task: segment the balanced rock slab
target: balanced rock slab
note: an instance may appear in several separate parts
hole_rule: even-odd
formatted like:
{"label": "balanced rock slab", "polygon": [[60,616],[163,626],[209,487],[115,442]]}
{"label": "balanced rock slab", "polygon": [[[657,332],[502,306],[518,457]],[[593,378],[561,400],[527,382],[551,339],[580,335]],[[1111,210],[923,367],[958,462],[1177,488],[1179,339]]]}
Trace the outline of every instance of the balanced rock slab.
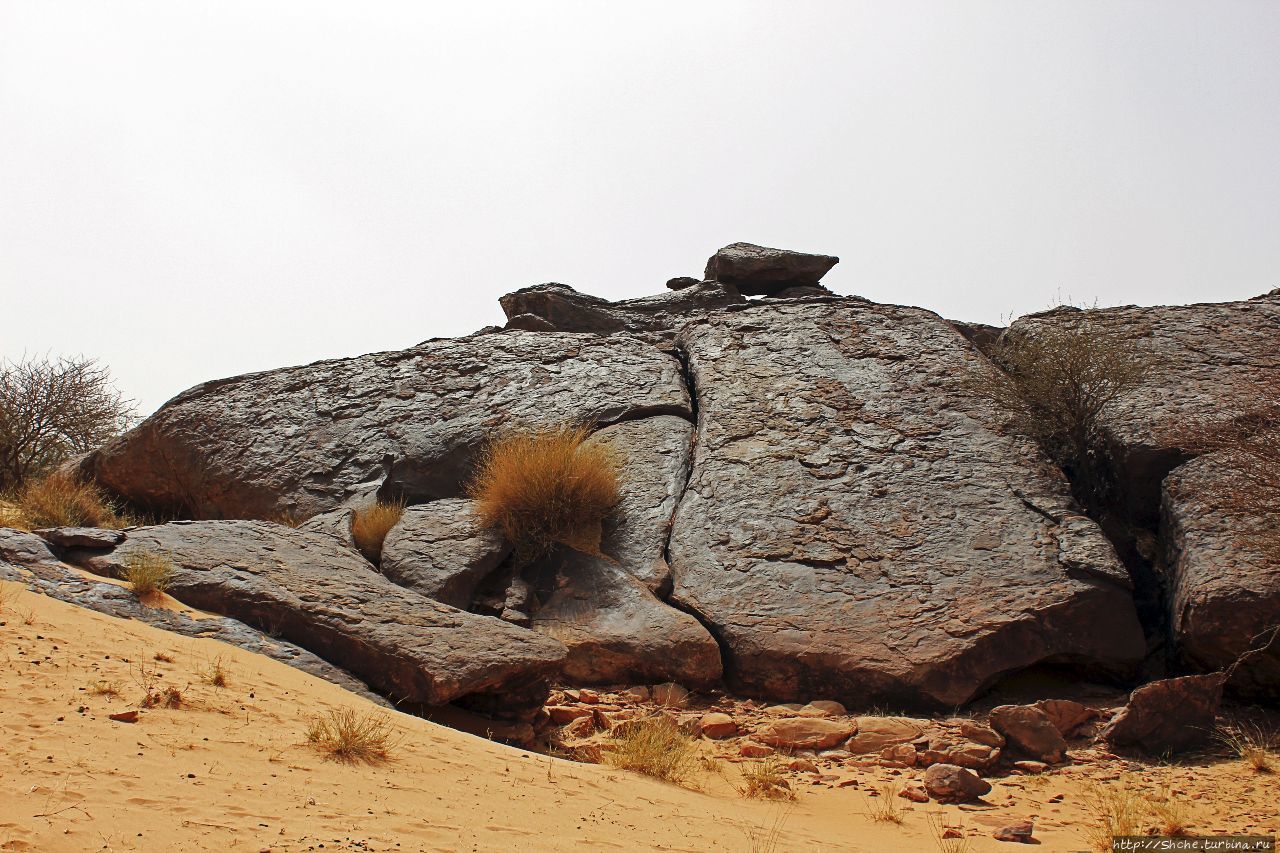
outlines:
{"label": "balanced rock slab", "polygon": [[198,518],[273,518],[286,514],[304,518],[333,509],[348,499],[380,488],[383,495],[415,502],[459,496],[478,447],[497,430],[513,424],[544,425],[574,420],[607,423],[639,416],[665,413],[689,416],[690,408],[678,361],[641,341],[621,335],[606,337],[553,333],[508,332],[426,342],[410,349],[329,361],[208,382],[182,393],[134,429],[89,456],[81,468],[108,489],[141,506]]}
{"label": "balanced rock slab", "polygon": [[733,285],[740,293],[748,295],[772,295],[793,287],[817,284],[824,275],[840,261],[837,257],[764,247],[753,244],[740,242],[723,247],[708,259],[704,273],[705,279]]}
{"label": "balanced rock slab", "polygon": [[659,295],[616,301],[580,293],[568,285],[551,283],[524,288],[501,297],[499,301],[508,318],[507,329],[520,328],[535,331],[554,331],[601,334],[629,332],[656,343],[667,343],[679,326],[691,319],[727,305],[745,303],[745,299],[733,286],[714,281],[700,282],[694,280],[685,286]]}
{"label": "balanced rock slab", "polygon": [[224,615],[270,631],[349,671],[391,699],[424,705],[483,700],[486,704],[518,711],[542,704],[565,656],[565,648],[550,638],[489,618],[457,610],[392,583],[328,535],[254,521],[179,522],[131,530],[127,541],[109,554],[88,559],[84,566],[98,573],[119,577],[129,556],[148,552],[166,557],[177,566],[167,591],[185,604]]}
{"label": "balanced rock slab", "polygon": [[1144,645],[1125,570],[1098,527],[1078,513],[1061,476],[1028,440],[1002,431],[1003,414],[965,390],[968,371],[991,368],[955,328],[929,311],[850,300],[777,303],[721,311],[686,327],[677,340],[686,352],[698,401],[699,425],[691,479],[677,512],[669,550],[676,601],[717,633],[736,687],[779,701],[824,694],[850,705],[955,707],[1003,675],[1045,661],[1068,661],[1105,671],[1128,671],[1143,655]]}

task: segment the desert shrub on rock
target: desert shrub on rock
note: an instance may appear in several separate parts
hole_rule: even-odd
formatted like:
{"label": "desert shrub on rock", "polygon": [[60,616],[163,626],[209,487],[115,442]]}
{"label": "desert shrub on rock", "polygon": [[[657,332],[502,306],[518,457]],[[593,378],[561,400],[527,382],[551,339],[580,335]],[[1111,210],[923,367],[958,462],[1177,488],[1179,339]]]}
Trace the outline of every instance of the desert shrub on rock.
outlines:
{"label": "desert shrub on rock", "polygon": [[357,547],[366,558],[376,565],[380,562],[383,544],[388,533],[402,518],[405,507],[404,502],[388,502],[379,500],[373,504],[357,509],[352,513],[351,528],[352,537]]}
{"label": "desert shrub on rock", "polygon": [[1068,476],[1078,499],[1095,510],[1103,505],[1110,489],[1102,424],[1104,411],[1121,396],[1139,386],[1150,371],[1151,357],[1139,342],[1096,321],[1089,310],[1060,308],[1070,321],[1035,324],[1026,329],[1006,331],[991,347],[989,354],[1000,370],[976,372],[970,379],[970,388],[1012,415],[1019,430],[1031,437]]}
{"label": "desert shrub on rock", "polygon": [[664,715],[628,721],[615,732],[615,741],[604,756],[608,763],[621,769],[632,770],[672,783],[682,783],[693,771],[697,764],[697,750],[694,741],[680,730],[675,721]]}
{"label": "desert shrub on rock", "polygon": [[101,489],[93,483],[83,482],[66,472],[56,471],[41,479],[29,481],[15,493],[5,513],[5,526],[35,529],[47,527],[76,526],[108,528],[118,528],[130,523]]}
{"label": "desert shrub on rock", "polygon": [[592,431],[585,425],[510,431],[495,438],[485,447],[468,490],[482,524],[499,530],[526,557],[537,556],[560,543],[585,553],[599,554],[603,522],[619,499],[620,466],[615,449],[604,443],[588,441]]}
{"label": "desert shrub on rock", "polygon": [[141,552],[127,556],[123,562],[123,579],[127,581],[135,595],[142,600],[163,592],[168,587],[174,572],[174,563],[164,556],[147,552]]}

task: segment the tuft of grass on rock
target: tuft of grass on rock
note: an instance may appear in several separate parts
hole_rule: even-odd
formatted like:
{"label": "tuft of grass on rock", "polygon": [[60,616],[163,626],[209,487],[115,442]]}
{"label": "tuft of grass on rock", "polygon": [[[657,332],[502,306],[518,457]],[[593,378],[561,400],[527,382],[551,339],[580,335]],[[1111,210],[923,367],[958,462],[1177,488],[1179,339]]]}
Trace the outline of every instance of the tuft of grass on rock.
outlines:
{"label": "tuft of grass on rock", "polygon": [[128,556],[123,560],[123,578],[130,586],[136,597],[143,600],[157,596],[166,590],[172,579],[175,569],[173,562],[164,556],[148,552],[139,552]]}
{"label": "tuft of grass on rock", "polygon": [[364,556],[375,565],[379,564],[384,541],[388,533],[402,518],[405,507],[404,502],[390,502],[379,501],[355,510],[352,515],[351,532],[357,547]]}
{"label": "tuft of grass on rock", "polygon": [[388,760],[395,745],[395,730],[389,720],[379,714],[348,709],[335,709],[311,719],[306,734],[307,741],[328,759],[350,764],[359,763],[377,764]]}
{"label": "tuft of grass on rock", "polygon": [[48,527],[73,526],[108,528],[121,528],[131,523],[130,519],[122,515],[102,490],[93,483],[83,482],[68,473],[55,472],[41,479],[30,483],[16,493],[4,510],[6,525],[23,529],[36,529]]}
{"label": "tuft of grass on rock", "polygon": [[604,755],[605,761],[612,766],[641,773],[658,779],[676,784],[684,782],[696,768],[698,761],[697,748],[692,738],[682,732],[674,721],[666,716],[654,716],[626,722],[615,735],[615,741]]}
{"label": "tuft of grass on rock", "polygon": [[604,442],[592,442],[590,426],[565,426],[513,431],[494,438],[484,449],[468,489],[483,527],[497,528],[526,558],[541,555],[559,543],[588,554],[599,555],[603,521],[620,499],[620,462],[616,450]]}

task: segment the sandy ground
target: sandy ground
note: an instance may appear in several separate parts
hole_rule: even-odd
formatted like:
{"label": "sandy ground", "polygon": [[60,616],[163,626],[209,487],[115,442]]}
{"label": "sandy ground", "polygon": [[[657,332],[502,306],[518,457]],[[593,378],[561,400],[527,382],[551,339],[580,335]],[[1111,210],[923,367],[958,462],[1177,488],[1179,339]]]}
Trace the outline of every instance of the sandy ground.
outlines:
{"label": "sandy ground", "polygon": [[[918,805],[896,798],[902,823],[874,821],[869,793],[902,772],[877,767],[848,772],[848,778],[814,784],[793,776],[799,796],[793,804],[743,799],[736,791],[736,765],[702,773],[693,791],[608,767],[573,763],[528,753],[381,708],[283,664],[210,640],[195,640],[64,604],[5,584],[0,639],[0,850],[237,850],[488,851],[492,850],[851,851],[940,850],[931,824],[964,827],[968,851],[1010,849],[990,836],[996,826],[1034,817],[1041,850],[1085,850],[1084,830],[1094,819],[1085,794],[1092,779],[1140,788],[1145,796],[1173,796],[1192,830],[1275,833],[1280,778],[1255,773],[1236,760],[1186,766],[1074,767],[1068,773],[997,780],[985,806]],[[344,706],[392,718],[401,740],[389,762],[373,766],[326,761],[305,740],[306,725],[315,714]],[[113,722],[108,715],[138,708],[147,688],[178,687],[182,708],[141,710],[137,723]],[[219,662],[227,675],[226,687],[215,687],[202,678]]]}

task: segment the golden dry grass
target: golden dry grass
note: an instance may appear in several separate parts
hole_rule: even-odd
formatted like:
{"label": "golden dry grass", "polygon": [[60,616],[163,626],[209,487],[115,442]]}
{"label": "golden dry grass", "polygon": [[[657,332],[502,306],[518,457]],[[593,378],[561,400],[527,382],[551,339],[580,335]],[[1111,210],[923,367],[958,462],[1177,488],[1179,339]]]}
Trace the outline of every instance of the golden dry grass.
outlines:
{"label": "golden dry grass", "polygon": [[1268,774],[1275,772],[1276,758],[1274,751],[1277,745],[1277,737],[1260,726],[1252,724],[1242,724],[1219,732],[1219,738],[1231,751],[1235,756],[1257,773]]}
{"label": "golden dry grass", "polygon": [[201,671],[199,675],[201,682],[217,688],[224,688],[228,685],[227,670],[221,657],[216,657],[206,668]]}
{"label": "golden dry grass", "polygon": [[694,741],[680,730],[674,721],[665,716],[656,716],[627,722],[618,732],[615,741],[604,755],[605,761],[615,767],[635,771],[665,781],[678,784],[686,780],[697,766],[697,751]]}
{"label": "golden dry grass", "polygon": [[[963,833],[963,828],[948,825],[944,814],[940,812],[929,812],[927,816],[927,821],[938,849],[942,853],[970,853],[971,847],[969,840]],[[958,830],[951,838],[947,834],[950,829]]]}
{"label": "golden dry grass", "polygon": [[891,783],[882,784],[877,792],[880,796],[867,798],[869,816],[876,822],[881,822],[901,824],[904,818],[900,807],[898,794],[902,789],[900,783]]}
{"label": "golden dry grass", "polygon": [[1084,827],[1084,834],[1091,847],[1098,851],[1111,851],[1113,836],[1133,836],[1145,834],[1150,813],[1149,804],[1143,792],[1130,777],[1122,777],[1111,783],[1094,783],[1087,788],[1084,797],[1088,811],[1094,815],[1094,822]]}
{"label": "golden dry grass", "polygon": [[74,526],[113,528],[128,526],[132,521],[120,513],[102,490],[92,483],[82,482],[67,474],[56,472],[40,480],[32,482],[18,492],[3,510],[3,525],[23,529],[36,529],[49,527]]}
{"label": "golden dry grass", "polygon": [[587,553],[599,555],[602,523],[619,500],[620,462],[616,451],[605,442],[588,442],[592,432],[587,425],[514,431],[495,438],[484,450],[468,490],[483,526],[499,529],[517,549],[527,556],[545,552],[558,543]]}
{"label": "golden dry grass", "polygon": [[348,709],[336,709],[312,719],[306,733],[307,741],[328,759],[346,763],[362,763],[375,764],[388,760],[395,745],[395,730],[389,720],[379,714]]}
{"label": "golden dry grass", "polygon": [[145,552],[140,552],[126,557],[123,562],[123,579],[130,584],[131,589],[139,599],[149,598],[165,591],[171,581],[175,568],[171,560],[161,555]]}
{"label": "golden dry grass", "polygon": [[776,756],[769,756],[759,761],[744,764],[742,768],[742,787],[738,790],[742,796],[750,798],[782,800],[795,800],[795,795],[786,777],[786,769],[782,760]]}
{"label": "golden dry grass", "polygon": [[351,532],[357,547],[366,558],[376,565],[380,562],[382,547],[387,534],[402,518],[405,507],[403,502],[388,502],[378,501],[372,504],[355,510],[352,515]]}

